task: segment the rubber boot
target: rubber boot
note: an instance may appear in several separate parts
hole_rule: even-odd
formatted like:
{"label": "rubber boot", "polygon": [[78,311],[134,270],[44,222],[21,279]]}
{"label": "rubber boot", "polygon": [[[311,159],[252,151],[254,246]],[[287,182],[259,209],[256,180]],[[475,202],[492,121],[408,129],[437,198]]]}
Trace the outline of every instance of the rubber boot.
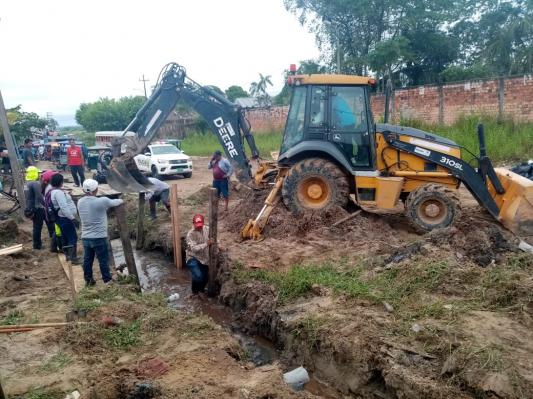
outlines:
{"label": "rubber boot", "polygon": [[72,264],[75,265],[79,265],[82,263],[80,259],[77,256],[77,247],[75,246],[68,248],[68,251],[66,255],[69,259]]}

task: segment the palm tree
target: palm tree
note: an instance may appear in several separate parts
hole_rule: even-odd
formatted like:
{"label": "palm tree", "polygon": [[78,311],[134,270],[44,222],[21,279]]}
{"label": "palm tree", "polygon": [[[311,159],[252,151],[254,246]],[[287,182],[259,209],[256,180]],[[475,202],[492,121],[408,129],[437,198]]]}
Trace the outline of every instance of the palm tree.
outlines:
{"label": "palm tree", "polygon": [[252,82],[250,86],[250,90],[251,95],[257,98],[260,105],[262,106],[266,106],[270,105],[271,101],[270,102],[270,97],[266,91],[267,87],[272,85],[271,79],[271,75],[264,75],[259,72],[259,78],[258,82]]}

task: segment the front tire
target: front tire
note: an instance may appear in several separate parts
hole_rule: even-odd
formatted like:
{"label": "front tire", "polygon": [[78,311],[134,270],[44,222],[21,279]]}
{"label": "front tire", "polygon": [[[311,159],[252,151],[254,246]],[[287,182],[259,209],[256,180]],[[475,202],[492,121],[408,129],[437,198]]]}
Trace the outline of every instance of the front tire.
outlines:
{"label": "front tire", "polygon": [[458,217],[460,213],[460,205],[458,196],[454,191],[441,185],[435,184],[428,184],[418,187],[409,194],[405,203],[406,215],[413,227],[419,232],[424,233],[435,229],[448,227],[452,225]]}
{"label": "front tire", "polygon": [[293,166],[288,173],[282,188],[282,195],[284,203],[290,211],[297,214],[309,210],[315,211],[320,210],[326,210],[334,206],[346,206],[349,200],[349,186],[348,179],[344,172],[336,165],[332,162],[321,158],[312,158],[300,161]]}
{"label": "front tire", "polygon": [[192,172],[186,172],[188,173],[183,173],[182,177],[183,176],[185,178],[191,178],[192,176]]}

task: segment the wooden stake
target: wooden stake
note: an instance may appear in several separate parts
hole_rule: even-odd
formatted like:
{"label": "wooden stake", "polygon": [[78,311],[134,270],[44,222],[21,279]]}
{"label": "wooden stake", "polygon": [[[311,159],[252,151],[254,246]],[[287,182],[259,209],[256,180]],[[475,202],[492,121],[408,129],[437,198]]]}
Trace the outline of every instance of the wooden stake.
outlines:
{"label": "wooden stake", "polygon": [[7,116],[2,96],[0,91],[0,125],[2,129],[10,161],[12,173],[17,194],[17,198],[20,204],[20,208],[19,212],[22,217],[24,217],[24,211],[26,208],[26,202],[24,192],[24,185],[22,171],[18,160],[13,137],[10,132]]}
{"label": "wooden stake", "polygon": [[109,257],[109,265],[112,270],[116,269],[116,265],[114,256],[113,251],[113,249],[111,243],[111,241],[108,237],[107,242]]}
{"label": "wooden stake", "polygon": [[175,266],[179,269],[183,268],[182,259],[181,236],[179,218],[178,191],[177,185],[173,184],[170,189],[171,190],[170,199],[171,215],[173,238],[173,246],[174,262]]}
{"label": "wooden stake", "polygon": [[145,198],[145,192],[140,192],[139,195],[138,207],[137,230],[136,245],[136,249],[139,250],[143,248],[144,240],[144,220]]}
{"label": "wooden stake", "polygon": [[209,248],[209,272],[208,289],[207,291],[209,296],[215,296],[216,292],[216,279],[218,272],[217,234],[218,212],[218,205],[219,199],[217,191],[214,187],[210,189],[209,206],[209,239],[214,243]]}
{"label": "wooden stake", "polygon": [[137,270],[133,253],[133,249],[131,243],[129,232],[126,219],[126,213],[125,206],[126,205],[122,204],[114,208],[117,220],[117,224],[123,249],[124,256],[128,270],[130,275],[134,275],[137,279],[138,283],[140,284]]}
{"label": "wooden stake", "polygon": [[345,217],[334,223],[331,227],[335,227],[355,217],[361,213],[362,211],[363,210],[358,210],[354,212]]}
{"label": "wooden stake", "polygon": [[2,383],[0,378],[0,399],[7,399],[7,397],[4,392],[2,387]]}

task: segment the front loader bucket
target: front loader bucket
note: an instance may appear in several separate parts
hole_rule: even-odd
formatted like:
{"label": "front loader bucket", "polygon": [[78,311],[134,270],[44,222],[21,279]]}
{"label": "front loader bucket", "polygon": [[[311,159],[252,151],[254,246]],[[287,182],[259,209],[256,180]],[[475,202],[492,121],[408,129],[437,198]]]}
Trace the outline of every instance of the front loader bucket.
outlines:
{"label": "front loader bucket", "polygon": [[125,160],[118,158],[113,158],[108,168],[107,180],[109,185],[115,190],[125,193],[133,193],[150,191],[152,185],[150,182],[138,169],[133,158],[130,158]]}
{"label": "front loader bucket", "polygon": [[504,168],[495,168],[496,173],[505,191],[502,195],[495,193],[494,187],[489,183],[489,190],[500,210],[499,219],[505,227],[520,237],[524,237],[533,236],[533,181],[519,175]]}

